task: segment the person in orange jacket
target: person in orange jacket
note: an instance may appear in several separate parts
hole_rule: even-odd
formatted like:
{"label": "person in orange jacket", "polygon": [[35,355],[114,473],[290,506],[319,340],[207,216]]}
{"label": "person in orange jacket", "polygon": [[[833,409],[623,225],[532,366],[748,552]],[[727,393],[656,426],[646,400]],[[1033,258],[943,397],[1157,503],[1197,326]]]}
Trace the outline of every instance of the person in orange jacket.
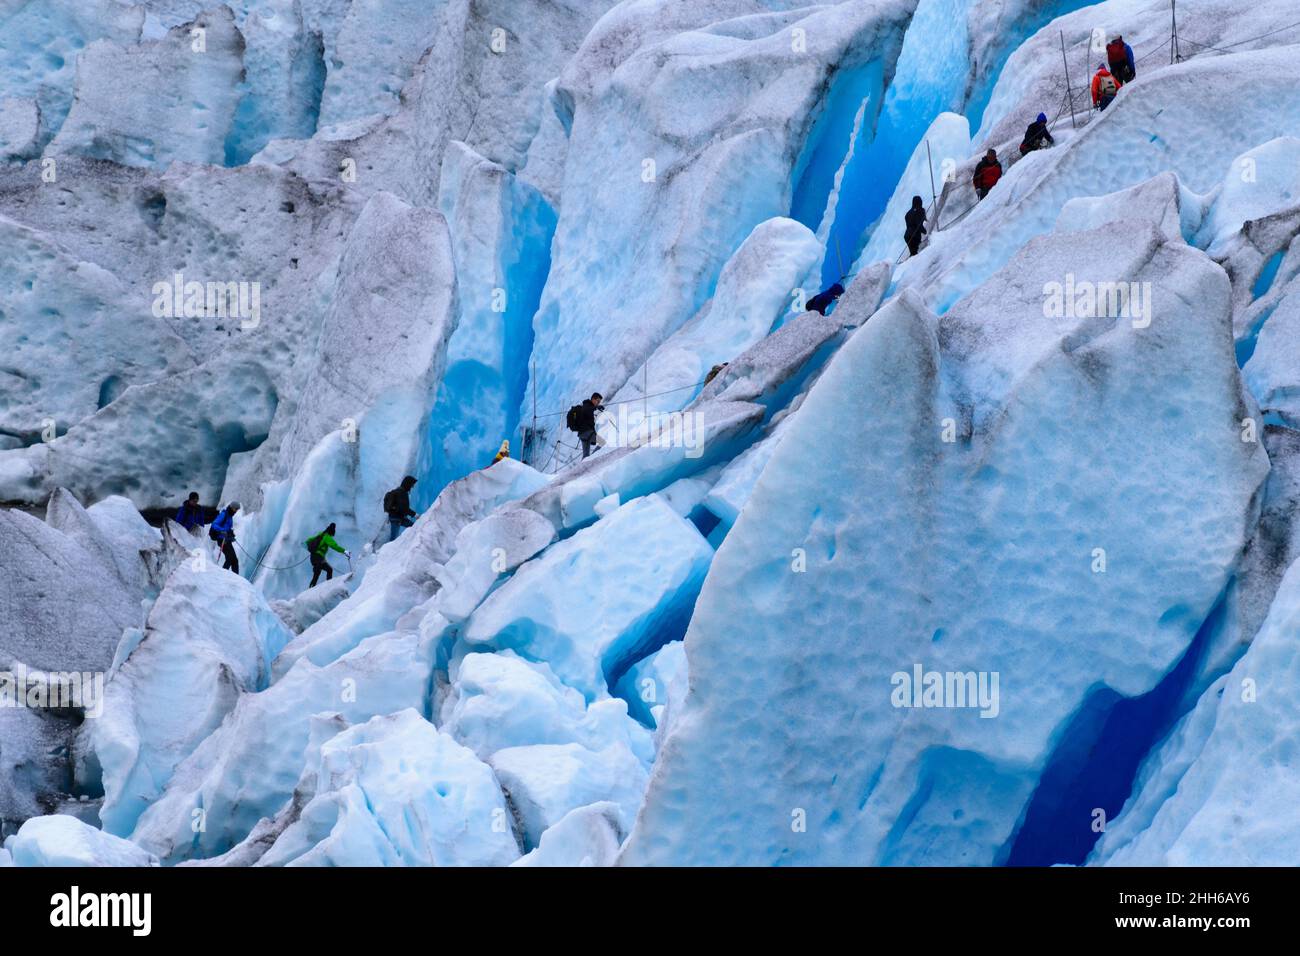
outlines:
{"label": "person in orange jacket", "polygon": [[1091,88],[1091,93],[1094,105],[1100,110],[1104,110],[1113,101],[1123,83],[1110,72],[1104,62],[1099,68],[1092,81]]}

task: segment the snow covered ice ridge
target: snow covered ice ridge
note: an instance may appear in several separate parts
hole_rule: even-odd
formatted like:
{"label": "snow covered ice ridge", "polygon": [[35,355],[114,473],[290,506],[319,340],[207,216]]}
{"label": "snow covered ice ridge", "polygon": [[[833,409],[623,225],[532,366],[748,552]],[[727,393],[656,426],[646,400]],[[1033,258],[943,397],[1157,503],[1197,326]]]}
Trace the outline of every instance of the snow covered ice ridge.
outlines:
{"label": "snow covered ice ridge", "polygon": [[[0,0],[0,658],[0,866],[1227,865],[1300,861],[1300,654],[1300,17],[1292,0],[1182,0],[1174,39],[1166,0],[228,0]],[[1133,45],[1138,74],[1100,111],[1088,86],[1113,34]],[[1054,143],[1021,155],[1022,130],[1045,112]],[[910,254],[903,218],[919,195],[928,230]],[[989,148],[1002,174],[981,201],[972,180]],[[595,392],[604,403],[580,438],[567,417]],[[409,514],[384,504],[409,474]],[[807,308],[840,282],[832,307]]]}

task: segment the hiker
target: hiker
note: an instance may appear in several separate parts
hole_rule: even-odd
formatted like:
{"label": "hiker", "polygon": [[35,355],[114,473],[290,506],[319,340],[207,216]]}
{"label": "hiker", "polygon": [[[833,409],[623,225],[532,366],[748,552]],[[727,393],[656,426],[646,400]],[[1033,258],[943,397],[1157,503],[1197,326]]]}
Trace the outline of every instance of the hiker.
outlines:
{"label": "hiker", "polygon": [[390,524],[390,541],[395,540],[404,528],[413,525],[411,520],[417,513],[410,508],[409,495],[410,491],[417,482],[415,476],[407,475],[403,479],[400,485],[386,493],[383,500],[383,507]]}
{"label": "hiker", "polygon": [[173,520],[188,532],[192,533],[206,522],[204,515],[204,510],[200,504],[198,492],[191,492],[176,514]]}
{"label": "hiker", "polygon": [[1093,104],[1100,110],[1105,110],[1115,98],[1122,83],[1115,78],[1107,68],[1105,64],[1101,64],[1092,81],[1091,90]]}
{"label": "hiker", "polygon": [[712,366],[703,383],[704,385],[708,385],[719,373],[729,365],[728,361]]}
{"label": "hiker", "polygon": [[806,310],[815,311],[825,316],[831,305],[845,292],[844,287],[837,281],[827,289],[815,296],[806,303]]}
{"label": "hiker", "polygon": [[582,446],[582,459],[589,457],[592,445],[601,446],[605,443],[596,432],[595,419],[596,412],[604,410],[603,396],[595,391],[590,398],[570,408],[566,416],[566,426],[577,434]]}
{"label": "hiker", "polygon": [[331,522],[321,533],[305,542],[310,554],[311,565],[314,572],[308,588],[316,586],[321,572],[325,572],[327,580],[332,580],[333,568],[325,559],[330,549],[337,551],[350,558],[350,553],[337,543],[333,536],[336,531],[336,525]]}
{"label": "hiker", "polygon": [[927,231],[925,227],[926,215],[922,198],[918,195],[913,197],[912,205],[905,216],[906,229],[904,237],[911,256],[917,255],[923,236]]}
{"label": "hiker", "polygon": [[1048,128],[1046,114],[1040,112],[1035,121],[1028,126],[1020,147],[1021,156],[1033,151],[1045,148],[1050,145],[1054,145],[1054,140]]}
{"label": "hiker", "polygon": [[1109,72],[1122,84],[1131,82],[1136,77],[1134,54],[1131,46],[1124,42],[1122,35],[1117,35],[1107,44],[1106,51],[1109,68]]}
{"label": "hiker", "polygon": [[979,200],[982,200],[999,180],[1002,174],[1002,167],[997,158],[996,150],[990,148],[975,168],[972,181]]}
{"label": "hiker", "polygon": [[233,527],[233,518],[240,508],[239,502],[233,500],[217,516],[212,522],[209,531],[209,537],[213,540],[218,542],[224,559],[223,568],[230,570],[237,575],[239,574],[239,563],[234,547],[235,534]]}
{"label": "hiker", "polygon": [[495,464],[503,459],[506,459],[510,458],[509,440],[503,440],[499,449],[494,458],[492,463]]}

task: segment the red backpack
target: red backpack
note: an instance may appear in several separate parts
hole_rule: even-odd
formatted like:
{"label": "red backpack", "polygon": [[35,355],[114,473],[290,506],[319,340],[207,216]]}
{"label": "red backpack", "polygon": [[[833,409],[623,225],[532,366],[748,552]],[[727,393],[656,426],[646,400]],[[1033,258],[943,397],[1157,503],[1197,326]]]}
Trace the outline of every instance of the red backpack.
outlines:
{"label": "red backpack", "polygon": [[1123,64],[1127,62],[1127,55],[1124,43],[1120,40],[1114,40],[1107,44],[1106,50],[1108,62],[1112,64]]}

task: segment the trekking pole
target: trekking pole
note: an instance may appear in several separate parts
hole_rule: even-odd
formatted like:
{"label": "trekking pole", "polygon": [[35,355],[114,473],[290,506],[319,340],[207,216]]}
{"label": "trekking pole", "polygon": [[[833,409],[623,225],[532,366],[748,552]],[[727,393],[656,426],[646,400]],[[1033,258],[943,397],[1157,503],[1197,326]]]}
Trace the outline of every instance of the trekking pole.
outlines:
{"label": "trekking pole", "polygon": [[1063,30],[1060,30],[1060,38],[1067,89],[1067,96],[1069,100],[1072,119],[1072,129],[1077,129],[1073,105],[1073,97],[1065,45]]}
{"label": "trekking pole", "polygon": [[839,267],[840,275],[840,281],[847,277],[847,276],[843,269],[843,263],[837,236],[833,238],[837,256],[837,263]]}

